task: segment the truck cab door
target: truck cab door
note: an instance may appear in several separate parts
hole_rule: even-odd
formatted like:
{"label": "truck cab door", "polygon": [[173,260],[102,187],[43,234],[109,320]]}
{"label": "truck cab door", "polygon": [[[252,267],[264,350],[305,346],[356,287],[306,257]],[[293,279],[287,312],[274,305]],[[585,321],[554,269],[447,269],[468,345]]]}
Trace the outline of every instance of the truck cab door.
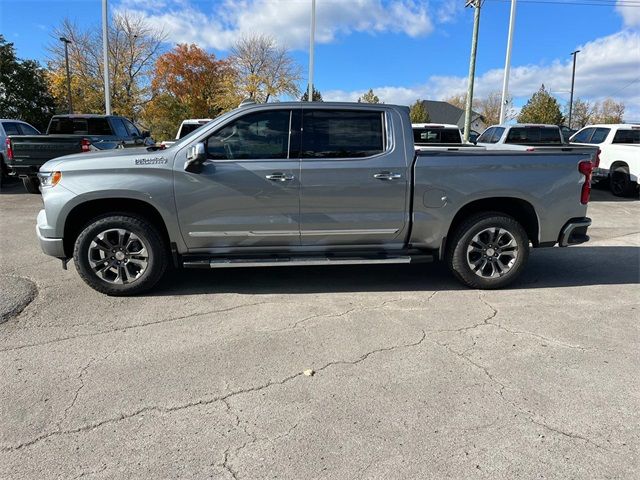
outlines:
{"label": "truck cab door", "polygon": [[393,122],[397,123],[400,132],[400,117],[392,118],[391,111],[373,106],[369,108],[339,109],[318,106],[304,109],[302,118],[301,161],[301,240],[303,245],[336,247],[350,246],[386,245],[386,248],[400,248],[404,243],[408,226],[410,166],[413,156],[413,144],[410,155],[404,150],[404,138],[395,138]]}
{"label": "truck cab door", "polygon": [[184,171],[188,145],[181,149],[175,161],[175,193],[179,224],[187,247],[193,252],[220,249],[226,252],[233,250],[240,252],[245,248],[287,248],[300,245],[299,220],[300,159],[290,157],[289,151],[292,110],[287,108],[252,111],[234,117],[204,138],[200,137],[194,142],[204,142],[207,158],[198,174]]}

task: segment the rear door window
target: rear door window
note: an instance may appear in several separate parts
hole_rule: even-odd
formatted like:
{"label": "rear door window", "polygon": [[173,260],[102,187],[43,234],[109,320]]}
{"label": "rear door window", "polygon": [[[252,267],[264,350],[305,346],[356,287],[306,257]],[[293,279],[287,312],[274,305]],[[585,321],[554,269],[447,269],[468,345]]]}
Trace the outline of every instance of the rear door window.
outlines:
{"label": "rear door window", "polygon": [[306,158],[363,158],[383,153],[385,140],[383,129],[383,111],[329,110],[319,109],[317,110],[305,110],[303,114],[301,157]]}
{"label": "rear door window", "polygon": [[617,131],[613,139],[612,143],[617,144],[640,144],[640,129],[625,129]]}

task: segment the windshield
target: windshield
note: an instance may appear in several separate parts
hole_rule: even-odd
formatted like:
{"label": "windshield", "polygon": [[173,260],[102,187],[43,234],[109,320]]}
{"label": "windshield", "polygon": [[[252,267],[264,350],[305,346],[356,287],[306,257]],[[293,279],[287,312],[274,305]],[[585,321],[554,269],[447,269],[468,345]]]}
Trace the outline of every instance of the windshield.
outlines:
{"label": "windshield", "polygon": [[[197,136],[200,132],[199,128],[196,128],[187,135],[178,140],[168,148],[174,148],[178,147],[179,148],[185,144],[190,142],[195,136]],[[205,125],[208,125],[218,123],[235,114],[237,109],[235,109],[228,112],[222,114],[212,120]]]}

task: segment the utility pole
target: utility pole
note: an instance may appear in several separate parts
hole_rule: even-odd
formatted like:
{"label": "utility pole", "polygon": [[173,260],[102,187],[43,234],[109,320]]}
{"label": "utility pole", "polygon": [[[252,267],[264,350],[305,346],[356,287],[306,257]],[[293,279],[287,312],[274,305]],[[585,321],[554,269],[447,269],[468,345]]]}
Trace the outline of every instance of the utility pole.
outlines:
{"label": "utility pole", "polygon": [[311,14],[310,37],[309,64],[308,87],[308,101],[311,102],[313,101],[313,86],[314,64],[314,50],[316,21],[315,16],[316,4],[316,0],[312,0],[311,5]]}
{"label": "utility pole", "polygon": [[501,100],[502,100],[500,112],[499,123],[501,124],[505,122],[508,100],[508,88],[510,69],[512,44],[515,20],[516,4],[517,0],[511,0],[511,5],[509,26],[506,56],[503,83],[502,96]]}
{"label": "utility pole", "polygon": [[477,50],[479,24],[480,16],[481,0],[467,0],[465,7],[474,6],[474,23],[472,37],[471,51],[469,69],[468,85],[465,109],[464,137],[464,141],[468,142],[469,138],[471,119],[474,84],[476,58]]}
{"label": "utility pole", "polygon": [[109,72],[108,40],[108,15],[107,0],[102,0],[102,23],[103,45],[103,67],[104,83],[105,105],[105,109],[106,115],[111,115],[110,91]]}
{"label": "utility pole", "polygon": [[573,57],[573,64],[572,75],[571,86],[570,99],[569,112],[568,127],[571,128],[572,112],[573,107],[574,85],[575,80],[576,60],[577,54],[581,51],[579,49],[571,53]]}
{"label": "utility pole", "polygon": [[69,114],[73,113],[72,101],[71,90],[71,84],[69,63],[68,50],[68,44],[72,42],[65,37],[61,37],[58,39],[64,43],[65,53],[66,72],[67,80],[67,90],[68,104]]}

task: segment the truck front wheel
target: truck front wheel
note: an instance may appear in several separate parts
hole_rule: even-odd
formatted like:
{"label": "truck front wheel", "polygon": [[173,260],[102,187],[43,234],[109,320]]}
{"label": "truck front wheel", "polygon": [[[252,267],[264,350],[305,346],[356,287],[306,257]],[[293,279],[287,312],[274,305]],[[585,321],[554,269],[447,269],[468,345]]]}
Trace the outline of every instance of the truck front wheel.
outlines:
{"label": "truck front wheel", "polygon": [[530,246],[527,234],[523,227],[512,217],[496,212],[474,215],[462,222],[455,230],[448,248],[446,257],[448,265],[456,278],[464,284],[472,288],[487,289],[495,289],[504,287],[514,281],[520,274],[528,258]]}
{"label": "truck front wheel", "polygon": [[632,196],[635,192],[637,187],[630,177],[628,167],[621,165],[617,165],[612,170],[609,177],[611,191],[615,196],[624,197]]}
{"label": "truck front wheel", "polygon": [[97,219],[86,226],[76,240],[73,255],[76,268],[83,280],[94,289],[107,295],[120,296],[137,294],[150,289],[160,280],[167,266],[168,256],[164,240],[153,225],[140,218],[124,215],[113,215]]}

